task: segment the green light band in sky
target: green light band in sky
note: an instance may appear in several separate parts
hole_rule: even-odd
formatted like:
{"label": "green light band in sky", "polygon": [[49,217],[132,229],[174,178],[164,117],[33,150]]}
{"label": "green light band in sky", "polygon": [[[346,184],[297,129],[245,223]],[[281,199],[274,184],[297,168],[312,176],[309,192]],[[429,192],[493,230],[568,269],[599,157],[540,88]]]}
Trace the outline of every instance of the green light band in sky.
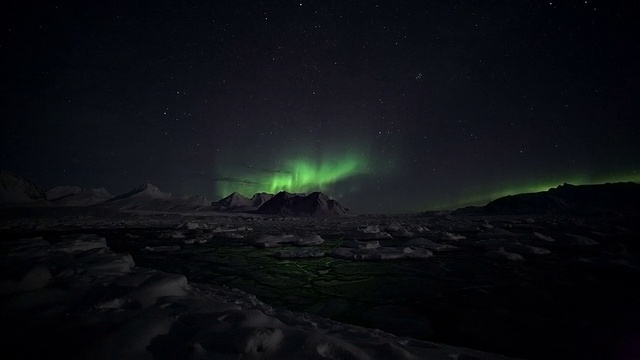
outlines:
{"label": "green light band in sky", "polygon": [[316,161],[306,158],[301,158],[285,162],[281,169],[256,171],[247,169],[244,173],[237,173],[237,168],[232,171],[235,175],[232,180],[218,180],[217,188],[220,196],[225,196],[236,191],[248,196],[258,192],[276,193],[282,191],[297,193],[322,190],[336,183],[358,175],[365,174],[369,171],[368,162],[363,156],[348,155],[340,157],[332,157],[326,160]]}

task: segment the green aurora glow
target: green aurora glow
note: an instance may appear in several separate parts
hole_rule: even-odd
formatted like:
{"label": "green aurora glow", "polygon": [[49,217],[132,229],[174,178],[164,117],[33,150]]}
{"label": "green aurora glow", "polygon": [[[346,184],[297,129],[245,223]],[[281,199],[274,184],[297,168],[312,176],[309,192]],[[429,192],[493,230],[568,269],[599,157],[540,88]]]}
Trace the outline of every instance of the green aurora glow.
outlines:
{"label": "green aurora glow", "polygon": [[336,183],[355,176],[366,174],[370,171],[368,160],[361,155],[350,154],[345,156],[315,161],[308,158],[299,158],[285,162],[279,169],[270,170],[249,168],[242,171],[232,169],[226,173],[233,173],[233,177],[217,179],[217,191],[219,196],[226,196],[235,191],[247,196],[260,192],[275,193],[282,191],[297,193],[324,190]]}
{"label": "green aurora glow", "polygon": [[[331,196],[344,195],[347,206],[355,207],[353,200],[360,191],[388,191],[379,187],[375,190],[373,183],[390,185],[390,179],[395,179],[399,176],[413,176],[409,173],[403,172],[389,162],[372,161],[366,147],[359,147],[366,150],[356,152],[348,150],[339,152],[319,154],[315,150],[299,149],[289,151],[300,155],[293,157],[277,156],[257,161],[251,164],[243,163],[228,163],[218,169],[218,176],[216,180],[216,195],[222,198],[234,192],[250,197],[255,193],[264,192],[273,194],[283,191],[295,193],[308,193],[314,191],[322,191]],[[523,193],[543,192],[565,183],[576,185],[599,184],[610,182],[640,182],[640,175],[637,171],[598,173],[578,171],[522,178],[516,175],[511,178],[504,178],[497,181],[488,181],[480,176],[460,184],[460,191],[452,191],[448,183],[441,184],[425,182],[430,191],[417,187],[404,187],[403,191],[406,197],[398,197],[391,207],[381,211],[390,212],[404,212],[452,209],[473,205],[483,205],[496,198]],[[233,159],[228,153],[227,159]]]}

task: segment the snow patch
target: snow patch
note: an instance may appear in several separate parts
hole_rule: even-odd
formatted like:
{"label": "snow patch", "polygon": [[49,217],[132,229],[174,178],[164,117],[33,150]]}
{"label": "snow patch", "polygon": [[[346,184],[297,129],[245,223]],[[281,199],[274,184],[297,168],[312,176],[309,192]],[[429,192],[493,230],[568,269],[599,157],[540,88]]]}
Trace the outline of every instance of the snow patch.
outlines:
{"label": "snow patch", "polygon": [[410,246],[423,248],[428,249],[434,251],[447,251],[459,249],[456,246],[445,244],[438,243],[431,240],[420,237],[421,238],[417,238],[409,240],[404,243],[405,246]]}
{"label": "snow patch", "polygon": [[485,253],[485,257],[498,260],[518,261],[524,259],[521,254],[511,252],[507,252],[504,248],[505,247],[502,247],[497,250],[491,250]]}
{"label": "snow patch", "polygon": [[592,239],[585,236],[567,233],[568,234],[564,234],[568,237],[567,241],[570,245],[579,246],[591,246],[600,244],[596,241]]}
{"label": "snow patch", "polygon": [[555,240],[551,237],[544,235],[538,232],[533,232],[533,235],[538,239],[549,242],[554,242]]}

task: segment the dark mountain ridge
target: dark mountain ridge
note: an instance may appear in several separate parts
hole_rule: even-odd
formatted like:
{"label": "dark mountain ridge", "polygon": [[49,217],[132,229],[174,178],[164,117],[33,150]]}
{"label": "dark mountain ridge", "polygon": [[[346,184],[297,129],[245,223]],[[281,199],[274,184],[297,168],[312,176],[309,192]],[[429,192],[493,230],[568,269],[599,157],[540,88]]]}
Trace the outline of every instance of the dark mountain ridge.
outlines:
{"label": "dark mountain ridge", "polygon": [[257,211],[257,213],[277,215],[310,216],[342,216],[351,215],[351,212],[336,201],[330,198],[326,195],[320,192],[314,192],[306,196],[302,195],[293,194],[285,192],[280,192],[268,201],[263,204]]}
{"label": "dark mountain ridge", "polygon": [[610,183],[591,185],[578,185],[564,184],[546,191],[534,193],[527,193],[507,196],[496,199],[481,207],[469,207],[456,210],[452,213],[458,215],[471,214],[506,215],[547,214],[579,214],[603,212],[634,212],[639,210],[640,198],[640,184],[632,182],[622,182],[620,183]]}

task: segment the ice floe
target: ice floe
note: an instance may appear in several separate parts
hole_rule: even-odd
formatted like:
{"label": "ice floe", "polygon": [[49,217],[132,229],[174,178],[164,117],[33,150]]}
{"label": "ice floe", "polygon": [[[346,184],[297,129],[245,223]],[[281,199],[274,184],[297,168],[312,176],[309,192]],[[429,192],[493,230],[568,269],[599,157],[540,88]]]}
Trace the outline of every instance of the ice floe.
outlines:
{"label": "ice floe", "polygon": [[253,242],[255,246],[267,248],[280,246],[290,244],[288,245],[307,246],[318,245],[324,243],[324,239],[317,235],[310,235],[302,237],[290,234],[286,234],[284,235],[263,235],[258,238]]}
{"label": "ice floe", "polygon": [[410,246],[423,248],[428,249],[434,251],[445,251],[456,250],[459,248],[452,245],[439,243],[432,241],[432,240],[420,237],[421,238],[417,238],[409,240],[404,243],[405,246]]}
{"label": "ice floe", "polygon": [[564,234],[567,236],[567,243],[571,245],[578,246],[591,246],[600,244],[596,241],[592,239],[585,236],[567,233],[568,234]]}
{"label": "ice floe", "polygon": [[495,250],[491,250],[485,253],[485,257],[498,260],[504,260],[515,261],[524,260],[523,256],[517,253],[505,251],[504,247],[500,247],[499,249]]}

